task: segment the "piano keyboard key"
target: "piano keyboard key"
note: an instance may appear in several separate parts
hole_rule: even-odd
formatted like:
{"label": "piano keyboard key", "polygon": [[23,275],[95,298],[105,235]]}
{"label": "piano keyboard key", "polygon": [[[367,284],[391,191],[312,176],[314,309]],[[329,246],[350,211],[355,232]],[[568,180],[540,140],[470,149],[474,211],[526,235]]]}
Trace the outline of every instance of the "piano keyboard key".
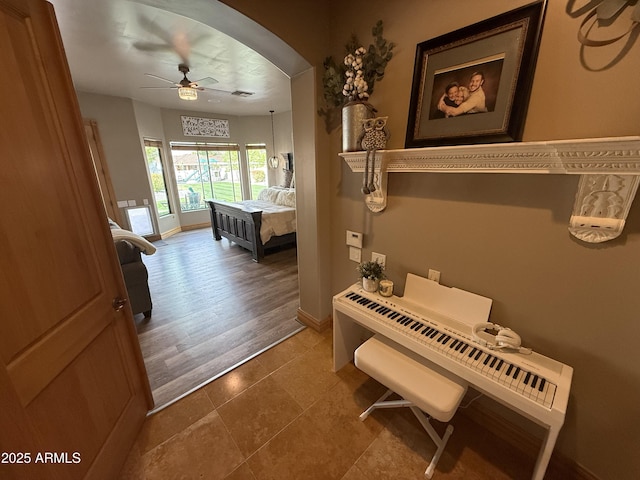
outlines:
{"label": "piano keyboard key", "polygon": [[416,340],[474,370],[504,386],[550,409],[556,389],[556,385],[544,378],[524,370],[494,354],[468,343],[464,340],[451,336],[448,332],[441,331],[421,320],[397,311],[354,292],[349,292],[343,297],[361,306],[366,306],[380,320]]}

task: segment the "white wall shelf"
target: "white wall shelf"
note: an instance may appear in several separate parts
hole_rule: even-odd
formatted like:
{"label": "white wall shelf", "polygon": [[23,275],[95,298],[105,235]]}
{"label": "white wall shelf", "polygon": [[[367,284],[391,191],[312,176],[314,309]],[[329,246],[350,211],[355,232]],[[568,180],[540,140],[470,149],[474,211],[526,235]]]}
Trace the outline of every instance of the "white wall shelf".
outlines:
{"label": "white wall shelf", "polygon": [[[388,173],[395,172],[562,174],[575,174],[581,176],[569,228],[572,234],[585,242],[598,243],[618,237],[623,230],[627,215],[636,193],[640,179],[640,136],[628,137],[602,138],[537,142],[522,142],[435,147],[377,151],[375,161],[376,173],[375,177],[376,191],[369,195],[365,195],[365,204],[376,213],[385,209],[387,200],[386,187]],[[365,151],[340,153],[353,172],[364,172]]]}

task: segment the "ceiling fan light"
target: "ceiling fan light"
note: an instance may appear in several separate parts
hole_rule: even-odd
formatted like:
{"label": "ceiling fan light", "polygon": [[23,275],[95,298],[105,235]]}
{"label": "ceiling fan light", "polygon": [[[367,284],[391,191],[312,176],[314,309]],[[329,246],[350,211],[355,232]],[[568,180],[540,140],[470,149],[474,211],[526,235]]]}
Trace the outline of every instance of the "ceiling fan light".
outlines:
{"label": "ceiling fan light", "polygon": [[185,100],[197,100],[197,90],[193,88],[189,87],[179,87],[178,90],[178,94],[180,99]]}

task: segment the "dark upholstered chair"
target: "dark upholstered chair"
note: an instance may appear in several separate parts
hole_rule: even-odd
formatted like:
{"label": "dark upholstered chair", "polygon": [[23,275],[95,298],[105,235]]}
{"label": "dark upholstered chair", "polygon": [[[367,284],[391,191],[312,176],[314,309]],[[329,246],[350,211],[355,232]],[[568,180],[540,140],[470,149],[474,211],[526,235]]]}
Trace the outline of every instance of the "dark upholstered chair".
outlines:
{"label": "dark upholstered chair", "polygon": [[146,267],[142,260],[140,248],[125,240],[117,240],[115,244],[127,290],[130,304],[134,314],[144,313],[145,318],[151,316],[152,304],[150,292],[148,285],[148,272]]}
{"label": "dark upholstered chair", "polygon": [[[134,315],[140,313],[144,313],[145,318],[151,317],[152,305],[150,291],[148,285],[148,272],[146,267],[142,260],[140,248],[127,240],[118,239],[114,242],[121,267],[131,307]],[[119,225],[109,218],[109,224],[111,229],[120,229]]]}

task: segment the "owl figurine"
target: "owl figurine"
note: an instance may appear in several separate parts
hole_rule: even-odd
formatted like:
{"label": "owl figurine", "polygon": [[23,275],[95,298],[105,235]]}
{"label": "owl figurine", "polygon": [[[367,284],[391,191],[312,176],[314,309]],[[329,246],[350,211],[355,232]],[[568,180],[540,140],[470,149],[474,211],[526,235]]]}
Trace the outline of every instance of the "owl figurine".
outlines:
{"label": "owl figurine", "polygon": [[[382,117],[371,118],[363,120],[363,131],[360,138],[360,143],[363,149],[366,150],[363,184],[361,189],[362,193],[366,195],[376,191],[374,180],[375,168],[375,156],[376,150],[385,148],[388,139],[390,135],[386,127],[388,116]],[[371,157],[371,167],[369,170],[369,160]]]}

